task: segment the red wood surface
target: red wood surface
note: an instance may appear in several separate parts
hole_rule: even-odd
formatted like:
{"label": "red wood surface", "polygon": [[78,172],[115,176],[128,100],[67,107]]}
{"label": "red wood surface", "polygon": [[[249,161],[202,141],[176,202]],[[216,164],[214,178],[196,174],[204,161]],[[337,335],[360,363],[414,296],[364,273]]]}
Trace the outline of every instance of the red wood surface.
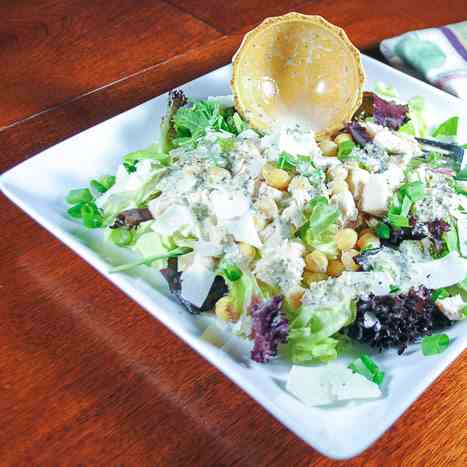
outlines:
{"label": "red wood surface", "polygon": [[[3,223],[0,232],[0,319],[0,466],[120,465],[131,466],[281,466],[285,465],[416,466],[467,465],[466,440],[467,414],[467,361],[465,352],[378,442],[363,454],[346,463],[332,462],[308,447],[165,328],[2,196],[0,200]],[[430,1],[287,1],[247,0],[91,1],[14,0],[0,2],[0,172],[63,139],[228,62],[246,30],[265,17],[293,10],[322,15],[345,28],[356,45],[375,54],[379,40],[408,30],[464,20],[467,16],[466,0]]]}

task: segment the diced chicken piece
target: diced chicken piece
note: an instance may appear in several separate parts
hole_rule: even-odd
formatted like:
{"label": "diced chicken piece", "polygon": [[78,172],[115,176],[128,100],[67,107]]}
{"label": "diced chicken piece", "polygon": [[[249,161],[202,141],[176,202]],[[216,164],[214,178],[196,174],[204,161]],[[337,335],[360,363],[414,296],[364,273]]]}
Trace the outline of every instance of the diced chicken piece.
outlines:
{"label": "diced chicken piece", "polygon": [[259,187],[258,193],[258,197],[263,197],[270,198],[276,201],[277,201],[283,198],[284,194],[282,191],[277,189],[270,186],[264,182],[262,182]]}
{"label": "diced chicken piece", "polygon": [[389,168],[383,173],[387,181],[390,191],[394,191],[398,189],[404,180],[404,173],[402,169],[396,165],[391,164]]}
{"label": "diced chicken piece", "polygon": [[172,197],[162,195],[148,202],[148,208],[155,219],[159,217],[169,206],[174,205],[176,200]]}
{"label": "diced chicken piece", "polygon": [[372,174],[371,176],[363,188],[360,201],[360,206],[361,210],[368,214],[378,217],[382,217],[387,211],[392,192],[389,187],[386,177],[381,174]]}
{"label": "diced chicken piece", "polygon": [[358,215],[358,210],[355,204],[354,199],[350,191],[345,191],[335,194],[331,197],[331,201],[335,203],[340,210],[343,216],[345,223],[349,221],[353,221],[357,219]]}
{"label": "diced chicken piece", "polygon": [[262,197],[256,201],[254,206],[263,215],[266,220],[271,220],[279,215],[279,211],[275,201],[271,198]]}
{"label": "diced chicken piece", "polygon": [[370,176],[369,172],[363,169],[359,168],[352,168],[349,173],[348,182],[350,190],[352,193],[355,200],[359,200],[360,199],[365,185],[368,181]]}
{"label": "diced chicken piece", "polygon": [[441,312],[449,319],[454,321],[463,319],[464,315],[463,310],[465,305],[462,298],[459,294],[452,297],[449,297],[442,299],[436,301],[436,304]]}
{"label": "diced chicken piece", "polygon": [[381,126],[374,123],[369,122],[365,125],[368,131],[373,138],[373,143],[385,149],[390,153],[397,154],[406,154],[419,155],[421,151],[415,138],[407,134],[394,132],[387,128]]}
{"label": "diced chicken piece", "polygon": [[288,189],[289,192],[291,193],[296,190],[307,191],[311,190],[311,185],[308,179],[302,175],[298,175],[298,176],[293,177],[289,184]]}
{"label": "diced chicken piece", "polygon": [[308,179],[301,175],[293,177],[288,187],[288,192],[292,195],[293,199],[297,202],[299,206],[303,207],[303,205],[311,199],[310,191],[312,187]]}
{"label": "diced chicken piece", "polygon": [[292,203],[282,211],[281,216],[282,219],[287,222],[292,223],[295,227],[299,228],[304,222],[303,210],[299,208],[296,202],[292,201]]}

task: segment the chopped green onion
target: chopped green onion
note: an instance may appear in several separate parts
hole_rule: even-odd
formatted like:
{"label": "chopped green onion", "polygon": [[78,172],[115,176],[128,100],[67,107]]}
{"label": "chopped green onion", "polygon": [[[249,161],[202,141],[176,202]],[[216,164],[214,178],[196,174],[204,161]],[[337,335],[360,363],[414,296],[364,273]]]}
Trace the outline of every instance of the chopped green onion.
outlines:
{"label": "chopped green onion", "polygon": [[115,176],[104,176],[96,180],[92,180],[90,183],[91,187],[95,189],[96,191],[100,193],[104,193],[114,185],[116,180]]}
{"label": "chopped green onion", "polygon": [[429,356],[438,354],[443,352],[449,346],[450,340],[448,334],[438,334],[440,335],[425,336],[422,341],[422,352],[424,356]]}
{"label": "chopped green onion", "polygon": [[120,265],[110,269],[109,273],[121,272],[126,271],[138,266],[143,265],[150,266],[154,261],[173,258],[187,254],[192,252],[194,249],[187,247],[179,247],[172,250],[165,254],[155,255],[149,256],[136,261]]}
{"label": "chopped green onion", "polygon": [[388,219],[391,225],[397,228],[409,227],[410,226],[409,219],[405,216],[403,216],[399,214],[395,214],[389,213],[388,215]]}
{"label": "chopped green onion", "polygon": [[352,371],[361,375],[373,382],[379,385],[383,382],[385,373],[381,371],[374,361],[367,355],[364,354],[357,359],[348,366]]}
{"label": "chopped green onion", "polygon": [[454,185],[454,189],[456,193],[465,196],[467,196],[467,191],[464,190],[459,184],[455,183]]}
{"label": "chopped green onion", "polygon": [[88,202],[90,203],[84,203],[81,207],[81,218],[82,216],[84,226],[88,228],[97,228],[102,227],[103,223],[103,217],[94,203]]}
{"label": "chopped green onion", "polygon": [[113,243],[119,246],[126,246],[132,243],[133,239],[133,232],[128,229],[120,228],[118,229],[113,229],[110,234],[110,238]]}
{"label": "chopped green onion", "polygon": [[277,167],[284,170],[288,171],[292,171],[295,170],[297,163],[297,159],[293,156],[290,154],[286,152],[282,152],[279,157],[277,161]]}
{"label": "chopped green onion", "polygon": [[235,265],[229,265],[225,267],[223,271],[227,279],[233,282],[237,281],[241,278],[243,273],[242,272],[240,268],[239,268]]}
{"label": "chopped green onion", "polygon": [[390,285],[390,292],[391,294],[395,294],[401,291],[400,287],[395,285]]}
{"label": "chopped green onion", "polygon": [[97,192],[102,193],[103,193],[108,190],[107,189],[105,186],[96,180],[91,180],[90,184],[92,188],[94,188]]}
{"label": "chopped green onion", "polygon": [[408,196],[405,196],[402,201],[402,203],[400,215],[406,217],[407,217],[409,213],[413,203],[412,202]]}
{"label": "chopped green onion", "polygon": [[355,147],[355,143],[351,140],[347,140],[340,143],[339,143],[338,147],[337,158],[342,161],[348,159],[352,151]]}
{"label": "chopped green onion", "polygon": [[136,170],[136,161],[132,161],[130,162],[124,161],[123,164],[126,170],[129,174],[135,172]]}
{"label": "chopped green onion", "polygon": [[467,305],[464,305],[462,311],[464,317],[467,317]]}
{"label": "chopped green onion", "polygon": [[65,199],[68,204],[72,204],[74,205],[79,203],[83,203],[90,202],[94,200],[94,198],[92,194],[88,188],[83,188],[85,189],[75,189],[70,191]]}
{"label": "chopped green onion", "polygon": [[67,211],[71,218],[72,217],[78,219],[82,217],[81,212],[81,210],[82,206],[86,203],[79,203],[69,208],[68,211]]}
{"label": "chopped green onion", "polygon": [[437,289],[432,292],[432,299],[435,303],[435,301],[449,297],[449,294],[447,290],[448,289],[442,288],[438,289]]}
{"label": "chopped green onion", "polygon": [[386,224],[382,222],[379,222],[375,230],[377,236],[382,239],[389,239],[391,235],[391,231],[390,227]]}

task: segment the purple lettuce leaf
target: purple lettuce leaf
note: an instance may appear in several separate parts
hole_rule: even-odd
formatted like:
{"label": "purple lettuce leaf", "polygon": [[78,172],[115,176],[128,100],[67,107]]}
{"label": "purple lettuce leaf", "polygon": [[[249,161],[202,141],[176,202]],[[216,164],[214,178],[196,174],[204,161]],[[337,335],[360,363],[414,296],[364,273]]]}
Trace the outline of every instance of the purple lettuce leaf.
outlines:
{"label": "purple lettuce leaf", "polygon": [[444,244],[444,233],[447,233],[451,228],[450,224],[445,221],[441,219],[437,219],[433,221],[426,224],[429,232],[433,241],[433,245],[436,252],[439,253],[443,250]]}
{"label": "purple lettuce leaf", "polygon": [[398,130],[408,119],[408,113],[409,109],[407,105],[400,105],[393,102],[386,101],[375,94],[373,96],[373,117],[376,123],[394,130]]}
{"label": "purple lettuce leaf", "polygon": [[350,133],[354,141],[359,145],[364,146],[368,143],[372,141],[372,138],[367,129],[358,123],[354,121],[347,124],[346,128]]}
{"label": "purple lettuce leaf", "polygon": [[288,321],[281,313],[281,309],[283,302],[283,296],[276,296],[270,300],[254,304],[252,309],[254,344],[251,354],[251,359],[259,363],[266,363],[273,357],[277,355],[278,344],[287,342],[288,334]]}
{"label": "purple lettuce leaf", "polygon": [[167,282],[170,290],[177,302],[181,304],[190,314],[198,314],[204,311],[208,311],[213,309],[217,301],[226,294],[228,293],[228,289],[224,279],[220,276],[217,276],[214,281],[207,298],[201,307],[198,307],[186,300],[181,296],[181,272],[178,271],[176,258],[168,261],[168,267],[160,270],[161,273]]}

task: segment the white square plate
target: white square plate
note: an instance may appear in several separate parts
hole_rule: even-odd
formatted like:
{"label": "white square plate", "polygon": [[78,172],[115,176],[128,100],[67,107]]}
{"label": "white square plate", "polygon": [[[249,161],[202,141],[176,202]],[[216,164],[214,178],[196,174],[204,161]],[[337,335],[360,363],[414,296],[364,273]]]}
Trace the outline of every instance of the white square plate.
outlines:
{"label": "white square plate", "polygon": [[[3,192],[15,203],[169,328],[227,376],[297,435],[326,456],[342,459],[357,455],[378,438],[461,352],[467,345],[467,320],[448,330],[452,343],[443,354],[432,357],[423,357],[415,345],[401,358],[393,351],[378,356],[377,361],[387,374],[383,388],[384,398],[367,402],[355,402],[323,408],[307,408],[284,390],[289,364],[278,360],[268,365],[260,365],[250,361],[248,345],[236,338],[230,338],[223,350],[199,338],[211,318],[195,317],[182,310],[170,297],[158,273],[140,268],[137,273],[108,275],[109,263],[117,264],[123,261],[128,253],[103,242],[101,232],[87,230],[67,217],[64,198],[70,189],[87,185],[90,179],[102,174],[113,173],[122,155],[150,145],[158,135],[160,119],[166,108],[167,98],[166,93],[81,133],[20,164],[2,175],[0,182]],[[370,89],[377,80],[394,85],[405,100],[417,94],[425,98],[436,121],[440,122],[455,114],[461,116],[461,136],[465,140],[467,118],[462,101],[363,55],[367,79],[366,87]],[[229,93],[230,66],[226,66],[182,86],[187,95],[196,98],[204,98],[210,95],[224,95]]]}

